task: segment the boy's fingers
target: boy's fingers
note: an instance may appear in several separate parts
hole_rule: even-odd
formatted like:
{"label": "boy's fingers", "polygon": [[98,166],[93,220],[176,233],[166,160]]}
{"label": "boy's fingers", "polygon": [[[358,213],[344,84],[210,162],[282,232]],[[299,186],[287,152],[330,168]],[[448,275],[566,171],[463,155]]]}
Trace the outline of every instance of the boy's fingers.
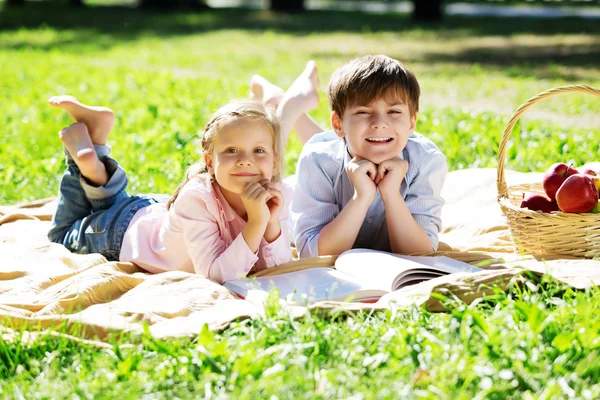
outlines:
{"label": "boy's fingers", "polygon": [[375,180],[377,176],[377,169],[374,164],[370,163],[366,165],[367,171],[367,175],[373,180]]}
{"label": "boy's fingers", "polygon": [[381,163],[380,163],[378,167],[378,176],[380,181],[383,180],[384,177],[388,171],[392,170],[391,164],[385,161]]}

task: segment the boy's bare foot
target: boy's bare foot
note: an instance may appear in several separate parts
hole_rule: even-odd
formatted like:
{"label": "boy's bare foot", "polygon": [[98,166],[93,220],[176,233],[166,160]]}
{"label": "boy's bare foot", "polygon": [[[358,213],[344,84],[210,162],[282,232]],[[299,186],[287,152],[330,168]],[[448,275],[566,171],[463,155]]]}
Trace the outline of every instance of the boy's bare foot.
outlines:
{"label": "boy's bare foot", "polygon": [[75,121],[85,124],[89,133],[89,137],[93,144],[104,145],[114,124],[114,112],[110,109],[106,107],[85,105],[81,103],[75,98],[71,96],[64,95],[62,96],[53,96],[47,101],[53,107],[65,109]]}
{"label": "boy's bare foot", "polygon": [[318,70],[315,61],[311,60],[306,65],[304,70],[296,79],[288,89],[281,101],[282,103],[292,101],[297,112],[302,113],[312,110],[318,106],[319,102],[318,89],[320,81],[318,74]]}
{"label": "boy's bare foot", "polygon": [[87,127],[84,123],[75,123],[63,129],[58,133],[61,141],[79,168],[82,175],[95,185],[102,186],[106,184],[108,180],[108,176],[104,165],[99,159],[94,149]]}
{"label": "boy's bare foot", "polygon": [[271,105],[276,109],[285,93],[285,91],[281,88],[272,83],[260,75],[253,75],[250,81],[250,98],[261,102],[266,105]]}

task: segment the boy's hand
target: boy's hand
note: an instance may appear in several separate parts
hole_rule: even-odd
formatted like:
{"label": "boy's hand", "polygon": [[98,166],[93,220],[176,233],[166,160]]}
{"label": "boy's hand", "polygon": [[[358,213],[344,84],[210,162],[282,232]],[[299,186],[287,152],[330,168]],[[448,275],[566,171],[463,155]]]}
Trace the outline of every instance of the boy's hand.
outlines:
{"label": "boy's hand", "polygon": [[373,201],[376,194],[377,187],[374,181],[377,175],[377,167],[371,161],[358,157],[354,157],[348,165],[347,164],[346,171],[350,180],[355,189],[355,196],[359,199],[363,199],[369,202],[369,204]]}
{"label": "boy's hand", "polygon": [[278,222],[282,211],[284,206],[284,200],[283,195],[270,180],[264,179],[259,182],[265,189],[271,193],[272,197],[268,200],[266,204],[270,212],[270,216],[269,223]]}
{"label": "boy's hand", "polygon": [[241,196],[242,203],[243,203],[247,213],[249,223],[268,223],[271,217],[271,211],[267,203],[275,196],[271,191],[264,188],[260,182],[251,182],[246,185]]}
{"label": "boy's hand", "polygon": [[404,179],[408,169],[408,161],[395,157],[384,161],[378,165],[376,178],[375,181],[380,191],[382,198],[395,194],[398,194],[400,189],[401,184]]}

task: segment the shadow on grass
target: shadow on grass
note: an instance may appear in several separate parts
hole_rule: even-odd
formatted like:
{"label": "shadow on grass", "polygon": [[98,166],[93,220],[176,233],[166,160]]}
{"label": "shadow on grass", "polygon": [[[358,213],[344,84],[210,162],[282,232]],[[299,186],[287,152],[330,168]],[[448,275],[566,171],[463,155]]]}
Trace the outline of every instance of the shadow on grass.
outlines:
{"label": "shadow on grass", "polygon": [[[428,41],[441,41],[459,38],[478,38],[484,36],[499,36],[506,37],[517,34],[528,34],[540,37],[567,34],[592,34],[598,31],[598,21],[576,18],[551,19],[517,18],[481,18],[448,16],[443,22],[428,24],[417,24],[411,21],[408,15],[398,14],[375,15],[358,12],[338,12],[326,11],[311,11],[295,14],[278,14],[268,11],[252,10],[240,8],[166,13],[126,7],[102,6],[73,9],[65,5],[29,2],[24,8],[6,8],[0,11],[0,33],[16,33],[21,29],[48,29],[56,31],[69,31],[34,42],[26,35],[21,39],[0,40],[0,49],[33,49],[45,51],[60,48],[92,46],[96,48],[107,49],[119,42],[133,41],[146,37],[174,37],[221,30],[236,29],[259,32],[270,31],[295,35],[304,35],[312,33],[359,32],[377,32],[410,33],[417,40],[424,34]],[[533,68],[546,66],[550,63],[593,68],[600,64],[600,38],[585,45],[550,45],[547,39],[543,45],[529,44],[478,47],[466,46],[451,54],[426,53],[422,61],[431,62],[479,63],[493,66],[520,65]]]}
{"label": "shadow on grass", "polygon": [[535,76],[541,79],[559,78],[568,81],[575,81],[580,79],[577,74],[562,73],[544,68],[537,68],[553,65],[586,68],[597,68],[600,63],[600,39],[593,43],[582,45],[565,46],[564,44],[542,45],[513,44],[503,47],[476,47],[466,48],[451,54],[429,53],[425,55],[423,61],[431,63],[444,62],[467,63],[477,63],[483,65],[502,67],[519,66],[519,71],[514,71],[513,75],[530,75],[535,69]]}

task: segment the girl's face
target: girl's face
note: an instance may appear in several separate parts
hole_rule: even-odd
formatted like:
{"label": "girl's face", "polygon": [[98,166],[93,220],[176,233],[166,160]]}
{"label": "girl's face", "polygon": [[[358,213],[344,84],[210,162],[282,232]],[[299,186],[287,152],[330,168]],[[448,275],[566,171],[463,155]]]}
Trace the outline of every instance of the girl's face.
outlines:
{"label": "girl's face", "polygon": [[227,124],[219,129],[213,140],[213,150],[211,154],[205,155],[205,160],[210,172],[214,175],[216,181],[223,191],[238,195],[242,194],[245,186],[250,182],[257,182],[263,179],[271,180],[278,157],[274,153],[274,146],[272,134],[265,123],[259,120],[238,119]]}

